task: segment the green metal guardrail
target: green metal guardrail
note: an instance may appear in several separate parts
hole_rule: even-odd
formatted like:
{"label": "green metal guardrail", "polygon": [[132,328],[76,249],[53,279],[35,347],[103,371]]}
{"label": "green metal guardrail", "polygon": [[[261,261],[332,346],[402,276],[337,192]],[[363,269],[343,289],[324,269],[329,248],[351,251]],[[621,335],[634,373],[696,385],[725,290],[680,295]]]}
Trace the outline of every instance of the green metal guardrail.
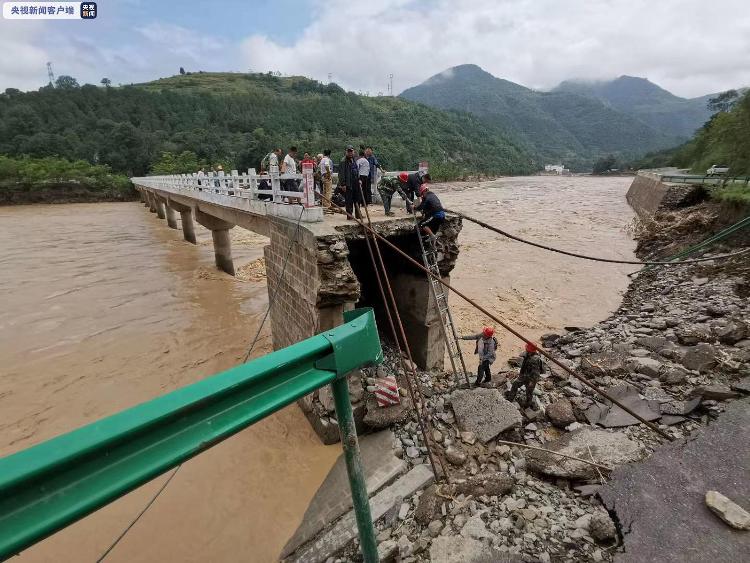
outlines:
{"label": "green metal guardrail", "polygon": [[712,176],[702,175],[660,175],[659,181],[671,183],[679,183],[697,185],[703,185],[707,183],[712,186],[718,186],[733,185],[737,183],[747,186],[750,182],[750,176],[742,176],[732,177],[717,175]]}
{"label": "green metal guardrail", "polygon": [[372,309],[359,309],[344,314],[345,324],[283,349],[177,390],[14,454],[0,459],[0,560],[10,557],[111,502],[132,490],[320,387],[332,383],[333,392],[365,562],[377,561],[377,551],[348,392],[346,374],[357,369],[382,362],[382,352]]}

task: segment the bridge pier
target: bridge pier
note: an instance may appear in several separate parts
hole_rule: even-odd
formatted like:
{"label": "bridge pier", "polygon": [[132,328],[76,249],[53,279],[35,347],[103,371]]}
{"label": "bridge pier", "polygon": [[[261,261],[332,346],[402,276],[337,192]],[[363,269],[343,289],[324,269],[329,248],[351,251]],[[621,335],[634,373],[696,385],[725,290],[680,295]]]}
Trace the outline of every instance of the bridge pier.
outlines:
{"label": "bridge pier", "polygon": [[181,222],[184,240],[185,240],[193,244],[197,244],[192,215],[192,209],[190,206],[178,203],[170,199],[167,203],[168,207],[173,210],[180,213]]}
{"label": "bridge pier", "polygon": [[146,199],[144,193],[142,189],[138,189],[140,200],[140,202],[145,203],[146,201]]}
{"label": "bridge pier", "polygon": [[152,213],[156,213],[156,197],[154,193],[147,190],[146,194],[148,202],[149,211]]}
{"label": "bridge pier", "polygon": [[158,196],[154,196],[156,209],[156,213],[159,219],[165,219],[166,216],[164,208],[165,208],[164,200],[163,200]]}
{"label": "bridge pier", "polygon": [[207,214],[196,208],[195,213],[195,217],[197,222],[211,231],[212,235],[215,259],[215,263],[217,268],[233,276],[235,275],[235,271],[231,251],[231,241],[229,232],[235,225]]}
{"label": "bridge pier", "polygon": [[164,202],[166,218],[167,223],[170,228],[174,229],[178,229],[177,222],[177,215],[175,210],[170,206],[168,201],[165,200]]}

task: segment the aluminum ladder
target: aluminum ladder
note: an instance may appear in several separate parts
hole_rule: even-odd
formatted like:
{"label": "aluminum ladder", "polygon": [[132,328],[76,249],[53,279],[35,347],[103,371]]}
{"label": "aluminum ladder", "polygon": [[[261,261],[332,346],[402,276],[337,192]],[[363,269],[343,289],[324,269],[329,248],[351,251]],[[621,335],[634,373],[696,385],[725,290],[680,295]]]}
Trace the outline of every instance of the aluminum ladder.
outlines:
{"label": "aluminum ladder", "polygon": [[462,373],[467,386],[471,386],[461,350],[457,333],[448,304],[448,296],[442,283],[437,280],[441,278],[438,265],[437,252],[434,240],[428,235],[423,235],[415,213],[414,217],[415,229],[420,245],[424,266],[432,275],[428,276],[432,294],[436,302],[440,317],[443,337],[455,377],[457,385],[461,385],[459,374]]}

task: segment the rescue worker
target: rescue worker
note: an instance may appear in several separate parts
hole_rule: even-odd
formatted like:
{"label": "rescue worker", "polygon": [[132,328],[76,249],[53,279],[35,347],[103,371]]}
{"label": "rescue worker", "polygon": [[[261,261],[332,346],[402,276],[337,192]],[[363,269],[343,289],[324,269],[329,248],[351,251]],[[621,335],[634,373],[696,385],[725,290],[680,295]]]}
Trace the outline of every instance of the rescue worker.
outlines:
{"label": "rescue worker", "polygon": [[419,223],[422,232],[430,238],[434,245],[437,237],[437,233],[445,220],[445,213],[438,197],[431,191],[426,183],[419,188],[420,203],[414,207],[414,211],[422,211],[423,218]]}
{"label": "rescue worker", "polygon": [[409,199],[407,206],[407,211],[411,213],[409,203],[413,203],[414,200],[419,192],[419,189],[423,183],[427,183],[431,180],[429,174],[420,174],[420,172],[415,172],[410,174],[406,172],[401,172],[398,177],[404,191],[407,195]]}
{"label": "rescue worker", "polygon": [[526,401],[520,404],[525,408],[532,406],[533,393],[541,375],[545,370],[545,366],[536,346],[532,342],[526,343],[525,352],[522,356],[522,362],[520,368],[519,377],[512,383],[511,390],[505,394],[505,398],[510,401],[514,401],[521,386],[525,386]]}
{"label": "rescue worker", "polygon": [[398,193],[404,201],[410,213],[412,210],[411,203],[403,190],[399,181],[397,178],[383,178],[378,185],[377,189],[380,194],[383,204],[386,217],[387,216],[394,216],[395,214],[391,209],[392,200],[394,193]]}
{"label": "rescue worker", "polygon": [[491,327],[484,327],[481,333],[467,336],[462,336],[461,340],[475,340],[476,344],[474,353],[478,355],[479,363],[477,371],[477,377],[475,385],[479,386],[483,383],[491,383],[491,375],[490,366],[496,361],[496,351],[498,347],[497,339],[494,336],[494,329]]}

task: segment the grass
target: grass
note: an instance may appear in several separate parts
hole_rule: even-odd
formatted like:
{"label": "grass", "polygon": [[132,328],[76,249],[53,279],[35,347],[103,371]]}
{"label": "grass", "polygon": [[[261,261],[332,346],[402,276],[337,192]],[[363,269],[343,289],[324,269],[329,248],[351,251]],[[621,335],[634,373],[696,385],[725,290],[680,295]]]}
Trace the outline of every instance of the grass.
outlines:
{"label": "grass", "polygon": [[712,199],[724,202],[737,203],[745,205],[750,205],[750,186],[742,185],[733,185],[712,190],[711,195]]}

